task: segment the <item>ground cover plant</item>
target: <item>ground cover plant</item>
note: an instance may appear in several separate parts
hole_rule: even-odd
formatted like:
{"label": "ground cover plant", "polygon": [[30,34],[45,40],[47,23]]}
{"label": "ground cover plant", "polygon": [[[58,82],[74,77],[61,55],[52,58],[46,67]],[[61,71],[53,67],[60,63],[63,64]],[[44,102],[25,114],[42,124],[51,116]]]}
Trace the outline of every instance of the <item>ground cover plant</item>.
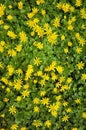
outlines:
{"label": "ground cover plant", "polygon": [[86,66],[86,30],[86,0],[0,0],[0,130],[85,130],[86,128]]}

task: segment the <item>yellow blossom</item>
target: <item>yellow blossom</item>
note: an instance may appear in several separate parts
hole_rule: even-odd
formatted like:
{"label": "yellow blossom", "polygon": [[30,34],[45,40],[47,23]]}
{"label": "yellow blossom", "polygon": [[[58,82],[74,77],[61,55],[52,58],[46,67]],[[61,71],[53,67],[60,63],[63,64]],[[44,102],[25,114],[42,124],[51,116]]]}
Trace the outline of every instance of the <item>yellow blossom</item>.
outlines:
{"label": "yellow blossom", "polygon": [[13,16],[12,15],[8,15],[7,18],[7,20],[12,20],[13,18]]}
{"label": "yellow blossom", "polygon": [[60,18],[57,18],[57,16],[54,20],[54,24],[53,24],[56,28],[60,26]]}
{"label": "yellow blossom", "polygon": [[82,117],[86,119],[86,112],[83,112],[82,115]]}
{"label": "yellow blossom", "polygon": [[0,4],[0,16],[1,18],[4,14],[5,9],[5,5],[4,4]]}
{"label": "yellow blossom", "polygon": [[22,42],[26,42],[27,41],[27,37],[25,32],[23,31],[22,30],[19,34],[20,40]]}
{"label": "yellow blossom", "polygon": [[8,31],[7,34],[11,39],[15,39],[16,38],[16,34],[14,32],[10,31]]}
{"label": "yellow blossom", "polygon": [[34,105],[35,104],[39,104],[40,102],[39,98],[35,97],[33,100]]}
{"label": "yellow blossom", "polygon": [[47,37],[49,42],[52,44],[56,44],[57,36],[59,36],[55,33],[57,32],[55,32],[53,33]]}
{"label": "yellow blossom", "polygon": [[37,106],[34,107],[34,112],[38,112],[37,113],[39,112],[39,107]]}
{"label": "yellow blossom", "polygon": [[34,120],[32,124],[37,127],[41,126],[41,122],[38,120]]}
{"label": "yellow blossom", "polygon": [[81,76],[81,79],[85,81],[86,79],[86,74],[84,72]]}
{"label": "yellow blossom", "polygon": [[19,3],[18,1],[18,9],[20,9],[20,11],[23,7],[23,4],[21,0]]}
{"label": "yellow blossom", "polygon": [[84,65],[85,64],[81,61],[82,62],[78,62],[77,66],[79,70],[82,69],[83,69]]}
{"label": "yellow blossom", "polygon": [[11,130],[17,130],[18,126],[17,124],[13,124],[11,127]]}
{"label": "yellow blossom", "polygon": [[16,114],[16,112],[17,110],[15,106],[12,106],[9,108],[9,112],[12,114]]}
{"label": "yellow blossom", "polygon": [[39,66],[41,62],[40,58],[37,58],[37,56],[34,60],[34,64],[38,66]]}
{"label": "yellow blossom", "polygon": [[76,104],[81,104],[80,98],[79,100],[78,97],[75,101]]}
{"label": "yellow blossom", "polygon": [[57,66],[56,68],[59,74],[60,72],[60,75],[63,71],[64,70],[62,66]]}
{"label": "yellow blossom", "polygon": [[75,6],[76,5],[78,7],[82,5],[82,1],[80,0],[76,0]]}
{"label": "yellow blossom", "polygon": [[63,122],[67,122],[69,118],[69,117],[70,116],[67,115],[63,116],[62,120]]}
{"label": "yellow blossom", "polygon": [[51,126],[51,122],[52,121],[49,120],[45,121],[45,126],[47,126],[49,128]]}

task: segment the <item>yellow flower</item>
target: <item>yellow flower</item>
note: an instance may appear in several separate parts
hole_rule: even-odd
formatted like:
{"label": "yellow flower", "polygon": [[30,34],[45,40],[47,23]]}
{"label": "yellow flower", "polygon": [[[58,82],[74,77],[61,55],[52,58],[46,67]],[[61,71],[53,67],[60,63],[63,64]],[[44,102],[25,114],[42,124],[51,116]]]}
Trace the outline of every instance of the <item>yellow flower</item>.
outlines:
{"label": "yellow flower", "polygon": [[83,69],[84,65],[85,64],[81,61],[82,62],[78,62],[77,66],[79,70],[82,69]]}
{"label": "yellow flower", "polygon": [[1,80],[1,81],[7,85],[9,82],[7,78],[6,77],[2,77]]}
{"label": "yellow flower", "polygon": [[0,17],[2,17],[4,15],[5,7],[3,4],[0,4]]}
{"label": "yellow flower", "polygon": [[20,76],[23,72],[22,69],[18,68],[17,71],[17,72]]}
{"label": "yellow flower", "polygon": [[73,25],[69,24],[71,25],[68,25],[68,30],[73,30],[74,26],[73,28]]}
{"label": "yellow flower", "polygon": [[61,37],[61,40],[65,40],[65,36],[63,34]]}
{"label": "yellow flower", "polygon": [[26,127],[23,127],[19,130],[26,130]]}
{"label": "yellow flower", "polygon": [[65,12],[63,13],[67,13],[69,11],[70,7],[71,6],[67,3],[66,3],[62,5],[62,10]]}
{"label": "yellow flower", "polygon": [[11,106],[9,109],[10,113],[12,114],[16,114],[17,108],[16,110],[15,106]]}
{"label": "yellow flower", "polygon": [[73,130],[78,130],[76,127],[74,128],[71,129]]}
{"label": "yellow flower", "polygon": [[48,38],[48,42],[50,42],[52,44],[56,44],[57,36],[59,36],[55,33],[57,32],[55,32],[51,34],[46,38]]}
{"label": "yellow flower", "polygon": [[15,39],[16,38],[16,34],[14,32],[10,31],[8,31],[7,34],[11,39]]}
{"label": "yellow flower", "polygon": [[67,83],[71,83],[72,82],[72,78],[70,77],[68,78],[67,79]]}
{"label": "yellow flower", "polygon": [[43,44],[40,42],[38,42],[36,46],[37,46],[37,48],[41,50],[42,48],[43,50]]}
{"label": "yellow flower", "polygon": [[13,50],[8,50],[8,54],[13,57],[16,56],[16,51],[12,49]]}
{"label": "yellow flower", "polygon": [[3,20],[0,20],[0,25],[1,25],[5,22]]}
{"label": "yellow flower", "polygon": [[9,77],[10,76],[12,76],[14,71],[14,69],[12,65],[8,65],[7,68]]}
{"label": "yellow flower", "polygon": [[69,12],[74,12],[75,8],[72,6],[70,6],[69,10],[71,11]]}
{"label": "yellow flower", "polygon": [[44,80],[49,80],[49,78],[48,74],[44,73],[44,75],[42,76]]}
{"label": "yellow flower", "polygon": [[38,66],[39,66],[41,62],[40,58],[37,58],[37,56],[34,60],[34,64]]}
{"label": "yellow flower", "polygon": [[38,9],[34,7],[33,9],[32,7],[32,10],[33,14],[37,14],[39,10],[40,9]]}
{"label": "yellow flower", "polygon": [[68,48],[64,48],[64,51],[67,55],[68,51]]}
{"label": "yellow flower", "polygon": [[82,1],[80,0],[76,0],[75,6],[76,5],[78,7],[82,5]]}
{"label": "yellow flower", "polygon": [[62,9],[62,5],[63,4],[59,3],[55,6],[59,9]]}
{"label": "yellow flower", "polygon": [[33,100],[34,105],[35,104],[39,104],[40,102],[39,98],[35,97]]}
{"label": "yellow flower", "polygon": [[12,15],[8,15],[7,18],[7,20],[12,20],[13,18],[13,16]]}
{"label": "yellow flower", "polygon": [[22,85],[22,79],[18,79],[14,81],[14,89],[19,90],[21,89]]}
{"label": "yellow flower", "polygon": [[46,92],[46,90],[45,92],[44,90],[40,92],[40,96],[45,96]]}
{"label": "yellow flower", "polygon": [[81,79],[85,81],[86,79],[86,74],[85,73],[81,75]]}
{"label": "yellow flower", "polygon": [[63,101],[62,105],[63,103],[63,106],[68,106],[68,102],[67,101]]}
{"label": "yellow flower", "polygon": [[36,0],[37,5],[43,4],[45,1],[43,0]]}
{"label": "yellow flower", "polygon": [[41,122],[38,120],[34,120],[32,124],[37,127],[41,126]]}
{"label": "yellow flower", "polygon": [[12,5],[7,6],[10,8],[8,9],[12,9]]}
{"label": "yellow flower", "polygon": [[68,46],[72,47],[70,46],[72,46],[72,42],[68,42]]}
{"label": "yellow flower", "polygon": [[40,76],[42,76],[42,71],[38,70],[40,71],[37,71],[37,75]]}
{"label": "yellow flower", "polygon": [[43,9],[41,12],[42,15],[45,15],[46,13],[45,9],[44,11]]}
{"label": "yellow flower", "polygon": [[25,32],[23,31],[19,33],[20,41],[22,42],[26,42],[27,41],[27,37]]}
{"label": "yellow flower", "polygon": [[51,122],[52,121],[49,120],[45,121],[45,126],[47,126],[49,128],[51,126]]}
{"label": "yellow flower", "polygon": [[4,25],[4,29],[6,30],[9,29],[9,25]]}
{"label": "yellow flower", "polygon": [[41,86],[44,86],[45,84],[45,80],[44,79],[40,81]]}
{"label": "yellow flower", "polygon": [[85,8],[84,8],[80,10],[81,16],[82,19],[86,19],[86,13]]}
{"label": "yellow flower", "polygon": [[76,51],[79,55],[82,51],[82,48],[78,47],[77,46]]}
{"label": "yellow flower", "polygon": [[20,52],[22,49],[22,45],[20,44],[18,44],[15,48],[17,52]]}
{"label": "yellow flower", "polygon": [[76,104],[81,104],[80,98],[79,100],[78,97],[75,101]]}
{"label": "yellow flower", "polygon": [[8,102],[10,100],[7,98],[3,98],[4,103],[5,102]]}
{"label": "yellow flower", "polygon": [[55,18],[54,20],[54,24],[53,24],[56,28],[60,26],[60,18]]}
{"label": "yellow flower", "polygon": [[25,80],[29,80],[27,79],[30,78],[32,73],[33,73],[34,69],[33,71],[33,66],[32,65],[28,65],[25,76]]}
{"label": "yellow flower", "polygon": [[39,107],[37,106],[34,107],[34,112],[38,112],[37,113],[39,112]]}
{"label": "yellow flower", "polygon": [[22,95],[24,98],[29,96],[30,92],[31,91],[24,90],[22,93]]}
{"label": "yellow flower", "polygon": [[63,71],[64,70],[62,66],[57,66],[56,69],[58,72],[59,73],[61,74]]}
{"label": "yellow flower", "polygon": [[17,130],[18,126],[17,124],[13,124],[11,127],[11,130]]}
{"label": "yellow flower", "polygon": [[23,7],[23,4],[21,0],[19,3],[18,1],[18,9],[20,9],[20,11]]}
{"label": "yellow flower", "polygon": [[49,98],[45,98],[47,97],[43,98],[42,97],[41,103],[44,105],[49,105],[49,101],[50,103]]}
{"label": "yellow flower", "polygon": [[22,98],[21,96],[17,96],[16,100],[19,102],[23,99]]}
{"label": "yellow flower", "polygon": [[86,112],[83,112],[82,115],[82,117],[86,119]]}
{"label": "yellow flower", "polygon": [[70,116],[66,115],[64,117],[63,115],[62,121],[64,122],[68,121],[69,117]]}
{"label": "yellow flower", "polygon": [[67,108],[66,111],[68,113],[70,113],[72,111],[71,108]]}

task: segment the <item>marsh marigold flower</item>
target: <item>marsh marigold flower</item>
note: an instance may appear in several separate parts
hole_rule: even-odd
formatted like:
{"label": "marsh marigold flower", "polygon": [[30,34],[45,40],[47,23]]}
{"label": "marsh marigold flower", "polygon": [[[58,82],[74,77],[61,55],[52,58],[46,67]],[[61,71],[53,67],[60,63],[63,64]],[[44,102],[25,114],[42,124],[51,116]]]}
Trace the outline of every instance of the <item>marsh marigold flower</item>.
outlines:
{"label": "marsh marigold flower", "polygon": [[63,122],[67,122],[69,118],[69,117],[70,116],[67,115],[63,116],[62,120]]}
{"label": "marsh marigold flower", "polygon": [[75,127],[73,128],[71,129],[73,130],[77,130],[79,129]]}
{"label": "marsh marigold flower", "polygon": [[13,124],[11,127],[11,130],[17,130],[18,126],[17,124]]}
{"label": "marsh marigold flower", "polygon": [[34,60],[34,64],[38,66],[39,66],[41,62],[40,58],[37,58],[37,56]]}
{"label": "marsh marigold flower", "polygon": [[18,1],[18,9],[20,9],[20,11],[23,7],[23,4],[21,0],[19,3]]}
{"label": "marsh marigold flower", "polygon": [[53,24],[56,28],[60,26],[60,18],[55,18],[54,20],[54,24]]}
{"label": "marsh marigold flower", "polygon": [[19,33],[20,41],[22,42],[26,42],[27,41],[27,37],[25,32],[23,31]]}
{"label": "marsh marigold flower", "polygon": [[51,126],[51,122],[52,121],[49,120],[45,121],[45,126],[47,126],[49,128]]}
{"label": "marsh marigold flower", "polygon": [[37,127],[41,126],[41,122],[38,120],[34,120],[32,124],[36,127]]}
{"label": "marsh marigold flower", "polygon": [[84,73],[81,75],[81,78],[84,82],[86,79],[86,74]]}
{"label": "marsh marigold flower", "polygon": [[86,119],[86,112],[83,112],[82,115],[82,117]]}
{"label": "marsh marigold flower", "polygon": [[76,0],[75,6],[76,5],[78,7],[82,5],[82,0]]}
{"label": "marsh marigold flower", "polygon": [[9,21],[13,19],[13,16],[12,15],[8,15],[7,17],[7,21],[8,19]]}
{"label": "marsh marigold flower", "polygon": [[28,65],[25,76],[25,80],[29,80],[27,79],[30,78],[30,77],[34,70],[33,71],[33,66],[32,65]]}
{"label": "marsh marigold flower", "polygon": [[7,34],[11,39],[15,39],[16,38],[16,34],[14,32],[10,31],[8,31]]}
{"label": "marsh marigold flower", "polygon": [[36,0],[37,5],[43,4],[45,1],[43,0]]}
{"label": "marsh marigold flower", "polygon": [[12,114],[16,114],[16,112],[17,110],[15,106],[12,106],[9,108],[9,112]]}
{"label": "marsh marigold flower", "polygon": [[81,61],[82,62],[78,62],[77,66],[79,70],[82,69],[83,69],[84,65],[85,64]]}
{"label": "marsh marigold flower", "polygon": [[28,128],[25,127],[23,127],[19,130],[26,130]]}
{"label": "marsh marigold flower", "polygon": [[56,32],[52,33],[46,38],[48,38],[48,42],[50,42],[52,44],[56,44],[57,37],[58,35],[57,36]]}
{"label": "marsh marigold flower", "polygon": [[0,17],[2,17],[4,15],[5,7],[3,4],[0,4]]}

